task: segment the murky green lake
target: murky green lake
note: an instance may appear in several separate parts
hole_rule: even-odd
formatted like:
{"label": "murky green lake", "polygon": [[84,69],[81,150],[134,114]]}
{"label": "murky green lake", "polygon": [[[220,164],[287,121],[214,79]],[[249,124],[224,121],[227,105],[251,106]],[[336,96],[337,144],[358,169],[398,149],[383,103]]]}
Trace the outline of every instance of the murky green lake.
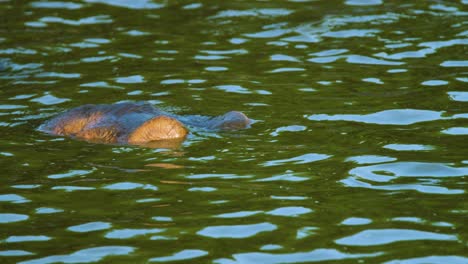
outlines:
{"label": "murky green lake", "polygon": [[[183,263],[425,263],[468,263],[468,88],[468,1],[343,0],[237,1],[160,1],[138,0],[30,1],[2,0],[0,4],[0,159],[2,171],[0,178],[0,263],[138,263],[179,261]],[[194,130],[179,148],[169,149],[97,144],[43,134],[36,130],[41,123],[64,110],[84,104],[113,103],[124,101],[147,101],[160,108],[178,114],[218,115],[231,110],[241,110],[256,121],[249,130],[219,133]]]}

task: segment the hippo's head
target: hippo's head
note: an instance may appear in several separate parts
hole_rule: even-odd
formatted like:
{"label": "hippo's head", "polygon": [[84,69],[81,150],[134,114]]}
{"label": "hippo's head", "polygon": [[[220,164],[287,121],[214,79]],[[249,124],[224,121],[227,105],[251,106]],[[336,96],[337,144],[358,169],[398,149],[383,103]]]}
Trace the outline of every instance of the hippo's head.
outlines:
{"label": "hippo's head", "polygon": [[236,111],[232,111],[228,112],[223,115],[215,117],[210,120],[210,125],[209,125],[211,129],[224,130],[236,130],[246,128],[250,125],[252,121],[244,114],[242,112]]}

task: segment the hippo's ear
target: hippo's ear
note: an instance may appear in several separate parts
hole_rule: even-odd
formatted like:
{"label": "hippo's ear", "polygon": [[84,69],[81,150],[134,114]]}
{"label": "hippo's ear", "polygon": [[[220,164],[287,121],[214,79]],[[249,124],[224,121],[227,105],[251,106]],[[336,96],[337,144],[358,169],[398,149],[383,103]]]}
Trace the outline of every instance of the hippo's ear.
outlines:
{"label": "hippo's ear", "polygon": [[137,128],[130,134],[128,139],[128,143],[133,144],[139,144],[146,143],[151,141],[184,138],[188,132],[181,122],[173,118],[166,116],[157,116],[147,121]]}

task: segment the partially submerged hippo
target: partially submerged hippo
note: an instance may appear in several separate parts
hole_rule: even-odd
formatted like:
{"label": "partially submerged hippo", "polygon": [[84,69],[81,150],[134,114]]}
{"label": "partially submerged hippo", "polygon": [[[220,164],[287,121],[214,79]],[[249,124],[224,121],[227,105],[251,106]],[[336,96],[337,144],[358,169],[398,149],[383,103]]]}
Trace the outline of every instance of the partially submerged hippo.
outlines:
{"label": "partially submerged hippo", "polygon": [[195,116],[180,116],[168,113],[144,102],[131,103],[104,104],[94,105],[90,104],[71,109],[49,120],[40,126],[38,130],[55,135],[68,136],[86,140],[106,143],[129,144],[145,144],[154,141],[184,139],[188,133],[186,126],[191,126],[213,131],[224,130],[235,130],[245,128],[249,126],[251,122],[249,118],[244,114],[236,111],[232,111],[220,116],[213,117]]}

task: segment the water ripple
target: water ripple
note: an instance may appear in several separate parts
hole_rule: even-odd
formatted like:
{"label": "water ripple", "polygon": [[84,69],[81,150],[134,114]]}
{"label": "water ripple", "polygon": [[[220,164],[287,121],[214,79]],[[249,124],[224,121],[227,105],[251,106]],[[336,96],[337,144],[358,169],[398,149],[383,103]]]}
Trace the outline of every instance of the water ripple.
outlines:
{"label": "water ripple", "polygon": [[310,56],[325,57],[333,56],[345,53],[349,51],[348,49],[328,49],[330,50],[325,50],[318,52],[309,54]]}
{"label": "water ripple", "polygon": [[105,222],[90,222],[84,224],[72,226],[67,228],[67,230],[75,232],[81,232],[79,233],[88,232],[103,230],[111,228],[113,226],[109,223]]}
{"label": "water ripple", "polygon": [[208,71],[214,72],[223,71],[227,71],[228,69],[227,67],[215,66],[208,66],[210,67],[206,67],[205,70]]}
{"label": "water ripple", "polygon": [[5,54],[9,55],[14,54],[21,54],[30,55],[37,54],[37,52],[36,50],[28,49],[20,47],[16,47],[18,48],[14,48],[0,49],[0,54]]}
{"label": "water ripple", "polygon": [[82,74],[78,73],[68,73],[50,72],[41,72],[43,73],[36,74],[35,77],[40,78],[60,78],[69,79],[80,78]]}
{"label": "water ripple", "polygon": [[36,214],[48,214],[59,213],[64,211],[63,209],[59,209],[47,207],[39,207],[41,208],[37,208],[35,211]]}
{"label": "water ripple", "polygon": [[10,223],[22,221],[26,220],[30,217],[28,215],[11,213],[0,213],[0,224],[3,223]]}
{"label": "water ripple", "polygon": [[249,52],[245,49],[234,49],[232,50],[200,50],[200,52],[205,53],[211,55],[231,55],[229,54],[240,55],[246,54]]}
{"label": "water ripple", "polygon": [[26,108],[26,106],[22,105],[9,105],[3,104],[1,105],[0,106],[0,110],[10,110],[19,109]]}
{"label": "water ripple", "polygon": [[0,256],[10,257],[17,256],[25,256],[34,255],[34,253],[28,251],[20,250],[3,250],[5,251],[0,251]]}
{"label": "water ripple", "polygon": [[33,189],[38,188],[42,185],[36,184],[23,184],[21,185],[14,185],[10,186],[13,188],[20,189]]}
{"label": "water ripple", "polygon": [[238,211],[240,212],[225,213],[214,216],[214,217],[221,218],[240,218],[247,217],[251,216],[256,215],[263,212],[264,211]]}
{"label": "water ripple", "polygon": [[265,223],[252,224],[244,225],[237,225],[215,226],[210,226],[203,229],[197,232],[197,234],[202,236],[214,238],[246,238],[254,236],[262,232],[272,231],[277,229],[277,226],[273,224],[265,222]]}
{"label": "water ripple", "polygon": [[46,23],[58,23],[66,25],[74,26],[89,25],[106,23],[110,23],[114,21],[107,15],[98,15],[100,16],[95,16],[83,18],[76,20],[64,19],[64,18],[49,16],[40,18],[39,22]]}
{"label": "water ripple", "polygon": [[397,184],[377,185],[373,185],[369,183],[361,181],[355,178],[350,177],[341,181],[344,185],[351,187],[355,187],[372,189],[379,190],[395,191],[412,190],[417,191],[422,193],[433,194],[439,194],[450,195],[463,194],[465,191],[461,189],[449,189],[445,187],[435,186],[424,184]]}
{"label": "water ripple", "polygon": [[118,83],[126,84],[137,83],[144,83],[145,81],[143,76],[139,75],[135,75],[131,76],[121,77],[115,78],[115,81]]}
{"label": "water ripple", "polygon": [[383,4],[383,1],[381,0],[346,0],[345,3],[346,5],[355,6],[368,6],[379,5]]}
{"label": "water ripple", "polygon": [[362,80],[369,83],[381,84],[385,84],[384,83],[381,79],[372,77],[370,78],[363,78]]}
{"label": "water ripple", "polygon": [[143,31],[137,30],[130,30],[123,33],[126,34],[126,35],[135,37],[140,36],[150,35],[151,33]]}
{"label": "water ripple", "polygon": [[273,198],[271,199],[282,200],[304,200],[308,199],[308,197],[302,196],[279,196],[273,195],[269,197]]}
{"label": "water ripple", "polygon": [[79,9],[83,7],[83,5],[82,4],[66,2],[55,1],[45,2],[41,2],[37,1],[39,2],[33,2],[29,5],[34,8],[38,8],[55,9],[71,9],[69,10]]}
{"label": "water ripple", "polygon": [[406,229],[369,229],[350,236],[335,240],[335,244],[336,243],[340,245],[355,246],[371,246],[387,244],[403,241],[422,240],[433,240],[452,241],[456,241],[457,237],[454,235],[441,234],[432,232],[414,230]]}
{"label": "water ripple", "polygon": [[267,167],[270,166],[276,166],[288,163],[299,164],[305,164],[309,163],[323,160],[327,159],[331,157],[330,155],[313,153],[310,153],[302,155],[286,159],[268,161],[262,164],[262,165]]}
{"label": "water ripple", "polygon": [[51,179],[59,179],[72,177],[79,176],[83,176],[91,173],[94,172],[95,169],[94,168],[90,170],[69,170],[68,172],[57,174],[52,174],[48,176],[47,177]]}
{"label": "water ripple", "polygon": [[215,86],[216,89],[222,90],[226,92],[233,93],[247,94],[252,93],[250,90],[239,85],[218,85],[220,86]]}
{"label": "water ripple", "polygon": [[158,233],[165,231],[165,229],[155,228],[151,229],[119,229],[108,232],[105,236],[106,238],[113,239],[128,239],[133,238],[137,236],[139,236]]}
{"label": "water ripple", "polygon": [[194,59],[199,60],[204,60],[208,61],[221,60],[226,59],[231,57],[219,55],[196,55],[195,54]]}
{"label": "water ripple", "polygon": [[412,144],[388,144],[382,147],[384,148],[399,151],[424,151],[433,150],[436,148],[435,147],[430,145]]}
{"label": "water ripple", "polygon": [[99,81],[97,82],[93,82],[80,84],[80,87],[93,87],[104,88],[119,89],[123,89],[122,87],[118,86],[110,85],[108,82],[104,81]]}
{"label": "water ripple", "polygon": [[135,249],[134,247],[122,246],[103,246],[101,247],[97,247],[80,250],[75,252],[68,255],[58,255],[41,258],[19,262],[19,264],[44,264],[61,262],[64,263],[84,263],[97,262],[108,256],[112,256],[127,255],[133,252]]}
{"label": "water ripple", "polygon": [[[444,194],[459,194],[464,193],[464,190],[458,189],[450,189],[440,186],[433,186],[440,183],[438,179],[430,180],[429,178],[463,177],[468,175],[468,167],[452,167],[445,164],[439,163],[409,162],[395,162],[359,167],[350,170],[351,176],[341,181],[344,185],[351,187],[357,187],[384,190],[414,190],[425,193]],[[380,183],[389,183],[401,177],[408,178],[416,178],[422,183],[389,184],[385,185],[374,185],[368,182],[361,181],[360,179]]]}
{"label": "water ripple", "polygon": [[184,10],[191,10],[200,8],[204,5],[201,3],[191,3],[193,4],[188,4],[184,6],[183,7]]}
{"label": "water ripple", "polygon": [[279,208],[266,212],[265,213],[265,214],[277,216],[297,217],[297,216],[313,212],[313,210],[311,209],[299,206],[291,206],[289,207],[283,207]]}
{"label": "water ripple", "polygon": [[427,80],[429,81],[425,81],[421,83],[422,85],[429,86],[438,86],[447,85],[449,82],[442,80]]}
{"label": "water ripple", "polygon": [[188,191],[193,192],[212,192],[217,190],[216,188],[210,187],[191,187],[193,188],[189,188]]}
{"label": "water ripple", "polygon": [[271,30],[267,30],[253,33],[249,33],[243,35],[250,38],[276,38],[284,35],[290,32],[290,30],[284,29],[275,29]]}
{"label": "water ripple", "polygon": [[51,188],[53,189],[51,190],[63,190],[67,192],[80,191],[93,190],[97,189],[93,187],[79,186],[55,186]]}
{"label": "water ripple", "polygon": [[388,66],[401,65],[406,64],[403,62],[386,60],[373,58],[368,56],[358,55],[339,55],[337,56],[320,56],[322,57],[308,59],[308,61],[316,63],[330,63],[342,58],[345,58],[348,63],[356,64],[371,65],[384,65]]}
{"label": "water ripple", "polygon": [[146,199],[142,199],[136,200],[136,203],[146,203],[157,202],[161,200],[160,198],[144,198]]}
{"label": "water ripple", "polygon": [[157,216],[150,218],[155,221],[162,222],[171,222],[173,221],[172,217],[162,216]]}
{"label": "water ripple", "polygon": [[117,7],[121,7],[131,9],[159,9],[163,7],[164,7],[164,5],[155,3],[151,0],[134,0],[130,1],[126,0],[84,0],[85,2],[90,3],[96,3],[105,4]]}
{"label": "water ripple", "polygon": [[436,264],[444,264],[448,263],[453,264],[464,264],[468,263],[468,259],[467,257],[457,256],[440,256],[434,255],[436,256],[429,256],[413,258],[405,259],[392,260],[390,261],[384,262],[384,264],[425,264],[429,263]]}
{"label": "water ripple", "polygon": [[450,135],[468,135],[468,127],[452,127],[441,131],[441,133],[442,133]]}
{"label": "water ripple", "polygon": [[2,242],[9,243],[30,242],[34,242],[47,241],[51,240],[52,238],[47,236],[41,235],[23,235],[21,236],[10,236]]}
{"label": "water ripple", "polygon": [[294,175],[296,174],[290,171],[288,171],[285,173],[277,175],[272,175],[274,176],[259,179],[253,180],[256,182],[263,182],[280,181],[299,182],[308,180],[311,178],[309,177],[305,177]]}
{"label": "water ripple", "polygon": [[447,117],[443,117],[444,112],[442,111],[421,110],[415,109],[394,109],[392,110],[386,110],[374,113],[368,114],[359,115],[355,114],[338,114],[334,115],[320,114],[315,114],[307,116],[308,120],[319,121],[350,121],[384,125],[409,125],[417,123],[437,120],[450,119]]}
{"label": "water ripple", "polygon": [[462,177],[468,175],[468,167],[454,167],[441,163],[410,162],[392,162],[394,163],[389,163],[366,166],[353,168],[350,172],[351,175],[354,175],[364,179],[376,182],[388,182],[399,177]]}
{"label": "water ripple", "polygon": [[39,103],[45,105],[53,105],[60,104],[71,100],[67,98],[60,98],[48,93],[46,93],[46,94],[40,97],[35,98],[30,100],[30,101]]}
{"label": "water ripple", "polygon": [[441,63],[440,66],[445,67],[468,67],[468,60],[449,60]]}
{"label": "water ripple", "polygon": [[355,156],[347,158],[345,161],[349,161],[354,162],[358,164],[373,164],[378,163],[389,162],[397,160],[396,158],[384,156],[372,155],[364,155],[360,156]]}
{"label": "water ripple", "polygon": [[303,68],[285,67],[281,67],[283,68],[279,68],[269,71],[269,73],[275,73],[292,72],[301,72],[306,70]]}
{"label": "water ripple", "polygon": [[0,195],[0,202],[4,202],[19,203],[26,203],[31,201],[29,200],[24,197],[20,195],[14,194],[2,194],[4,195]]}
{"label": "water ripple", "polygon": [[281,54],[273,54],[275,55],[271,55],[270,58],[271,61],[285,61],[296,62],[300,62],[300,60],[292,56],[285,55]]}
{"label": "water ripple", "polygon": [[337,38],[343,38],[362,37],[375,37],[376,33],[380,33],[380,30],[369,29],[363,30],[365,29],[347,29],[349,30],[332,31],[323,33],[322,36],[326,37]]}
{"label": "water ripple", "polygon": [[317,262],[322,261],[344,260],[349,259],[364,258],[369,257],[373,257],[381,255],[381,253],[359,254],[343,253],[337,250],[333,249],[316,249],[308,252],[286,253],[281,254],[265,253],[255,252],[234,254],[233,257],[234,260],[228,259],[219,259],[214,261],[214,263],[225,264],[241,263],[246,264],[252,263],[254,264],[258,263],[267,264],[292,263]]}
{"label": "water ripple", "polygon": [[94,56],[92,57],[82,58],[81,61],[85,63],[93,63],[105,61],[115,61],[116,57],[114,56]]}
{"label": "water ripple", "polygon": [[285,16],[290,14],[294,11],[288,9],[280,8],[260,8],[260,9],[238,10],[226,10],[222,11],[215,15],[209,18],[214,19],[222,18],[241,17],[253,16],[256,17],[266,17]]}
{"label": "water ripple", "polygon": [[281,245],[273,244],[266,244],[268,245],[264,245],[260,247],[260,250],[265,251],[269,251],[282,249],[283,247]]}
{"label": "water ripple", "polygon": [[150,184],[145,184],[130,182],[119,182],[121,183],[117,183],[106,185],[102,187],[103,189],[114,190],[132,190],[136,189],[153,190],[155,191],[158,190],[158,187]]}
{"label": "water ripple", "polygon": [[254,176],[250,176],[248,175],[242,176],[234,174],[196,174],[192,175],[186,176],[187,179],[207,179],[211,178],[222,179],[234,179],[247,178],[251,178]]}
{"label": "water ripple", "polygon": [[360,55],[348,55],[346,59],[347,62],[355,64],[374,65],[401,65],[406,64],[403,62],[391,61],[373,58],[371,57]]}
{"label": "water ripple", "polygon": [[205,256],[209,254],[207,251],[195,249],[185,249],[170,256],[162,257],[158,257],[149,259],[150,262],[159,262],[174,261],[187,260],[201,257]]}
{"label": "water ripple", "polygon": [[308,128],[306,126],[298,125],[292,125],[288,126],[285,126],[277,128],[274,132],[273,132],[269,134],[275,137],[279,135],[280,133],[285,132],[295,132],[304,131]]}
{"label": "water ripple", "polygon": [[366,225],[372,223],[372,220],[367,218],[354,217],[350,217],[342,221],[341,224],[344,225],[352,226],[359,225]]}
{"label": "water ripple", "polygon": [[448,92],[449,97],[453,100],[456,101],[464,102],[468,102],[468,92],[454,91],[452,92]]}

